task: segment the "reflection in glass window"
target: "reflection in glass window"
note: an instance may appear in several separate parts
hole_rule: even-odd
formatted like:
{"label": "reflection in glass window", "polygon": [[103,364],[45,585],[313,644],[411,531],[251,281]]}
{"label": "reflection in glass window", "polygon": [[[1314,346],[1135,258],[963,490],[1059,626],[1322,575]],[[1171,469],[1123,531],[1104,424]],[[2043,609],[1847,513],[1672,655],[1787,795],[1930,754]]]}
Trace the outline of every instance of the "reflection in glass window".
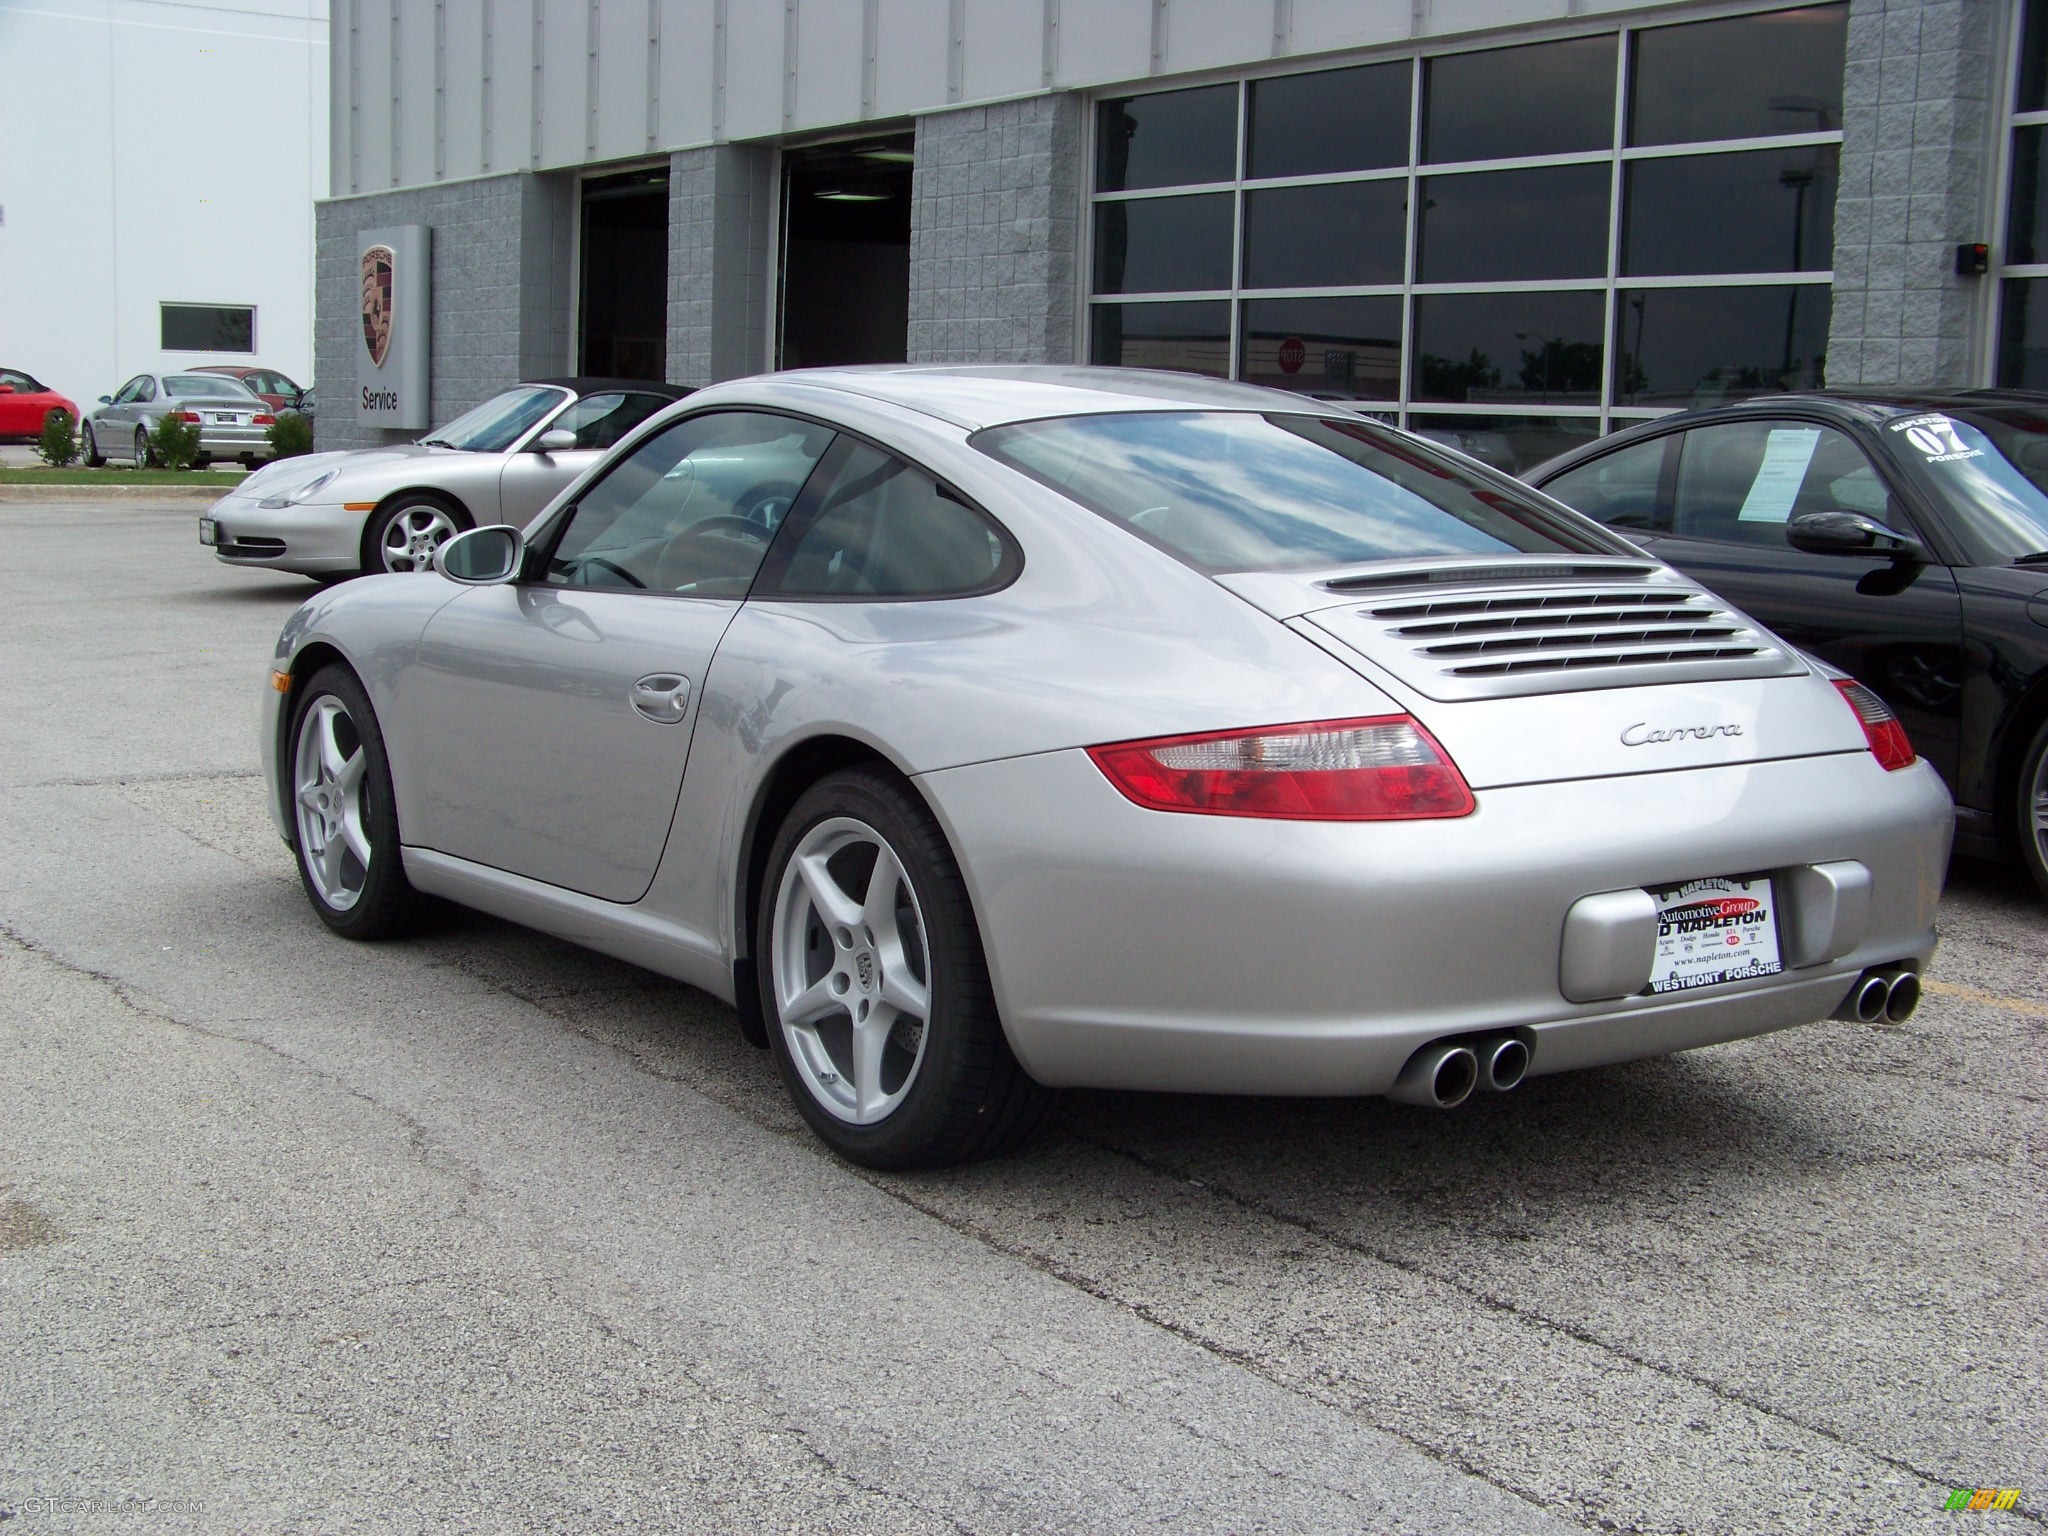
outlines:
{"label": "reflection in glass window", "polygon": [[1114,191],[1228,181],[1236,175],[1237,86],[1228,84],[1104,101],[1098,110],[1097,191]]}
{"label": "reflection in glass window", "polygon": [[2030,263],[2048,260],[2048,196],[2044,196],[2044,137],[2048,129],[2038,125],[2016,128],[2013,133],[2009,212],[2005,259],[2009,264]]}
{"label": "reflection in glass window", "polygon": [[2020,39],[2019,78],[2015,111],[2025,112],[2048,109],[2048,0],[2025,0]]}
{"label": "reflection in glass window", "polygon": [[1260,178],[1326,174],[1406,166],[1409,152],[1411,67],[1400,62],[1258,80],[1252,83],[1246,176]]}
{"label": "reflection in glass window", "polygon": [[1650,531],[1668,525],[1658,498],[1668,450],[1676,445],[1677,434],[1665,434],[1594,459],[1540,485],[1545,492],[1609,527]]}
{"label": "reflection in glass window", "polygon": [[1828,284],[1813,284],[1623,291],[1617,295],[1614,404],[1647,406],[1705,406],[1766,393],[1820,388],[1824,384],[1831,297]]}
{"label": "reflection in glass window", "polygon": [[1889,497],[1883,482],[1860,448],[1842,431],[1815,423],[1760,420],[1700,427],[1684,434],[1670,532],[1682,537],[1783,548],[1789,520],[1811,513],[1846,510],[1888,522]]}
{"label": "reflection in glass window", "polygon": [[1832,241],[1839,158],[1838,145],[1636,160],[1625,166],[1623,274],[1633,276],[1826,270],[1832,266]]}
{"label": "reflection in glass window", "polygon": [[2026,407],[1993,407],[1954,414],[1909,414],[1886,424],[1885,435],[1898,459],[1950,510],[1950,530],[1963,538],[1971,564],[1999,564],[2048,551],[2048,416]]}
{"label": "reflection in glass window", "polygon": [[1848,5],[1837,4],[1641,30],[1634,39],[1629,142],[1636,145],[1683,143],[1840,129]]}
{"label": "reflection in glass window", "polygon": [[963,594],[988,588],[1004,573],[1008,549],[988,519],[947,494],[929,476],[869,446],[850,441],[820,498],[817,512],[778,571],[771,567],[763,576],[763,591],[755,594],[887,598]]}
{"label": "reflection in glass window", "polygon": [[1443,56],[1426,61],[1423,160],[1440,163],[1610,149],[1613,142],[1617,38],[1609,35]]}
{"label": "reflection in glass window", "polygon": [[1517,475],[1594,440],[1601,436],[1598,417],[1450,414],[1411,414],[1409,430],[1504,472]]}
{"label": "reflection in glass window", "polygon": [[1608,553],[1603,540],[1545,509],[1533,496],[1510,494],[1490,478],[1464,472],[1393,430],[1367,423],[1282,414],[1155,412],[1057,418],[985,430],[974,438],[975,445],[1203,570],[1215,572],[1327,568],[1384,559],[1511,551]]}
{"label": "reflection in glass window", "polygon": [[607,587],[725,598],[744,597],[779,525],[835,434],[816,424],[762,413],[718,412],[683,420],[650,437],[583,493],[548,562],[546,580],[553,585]]}
{"label": "reflection in glass window", "polygon": [[1226,288],[1231,285],[1233,226],[1232,193],[1220,193],[1109,202],[1096,207],[1095,285],[1097,293],[1143,293]]}
{"label": "reflection in glass window", "polygon": [[1247,288],[1279,287],[1360,286],[1402,282],[1406,233],[1406,179],[1387,180],[1247,191],[1245,199],[1245,261],[1243,281]]}
{"label": "reflection in glass window", "polygon": [[1998,360],[1998,382],[2003,388],[2048,389],[2048,279],[2032,278],[2004,281]]}
{"label": "reflection in glass window", "polygon": [[1425,295],[1415,298],[1414,372],[1411,399],[1452,403],[1599,404],[1604,355],[1601,336],[1605,300],[1600,292],[1520,293]]}
{"label": "reflection in glass window", "polygon": [[1402,301],[1398,295],[1247,300],[1242,309],[1243,360],[1241,377],[1249,382],[1335,399],[1392,400],[1398,398]]}
{"label": "reflection in glass window", "polygon": [[1607,259],[1610,165],[1604,163],[1427,177],[1418,182],[1421,211],[1418,239],[1418,277],[1427,282],[1497,281],[1605,277]]}
{"label": "reflection in glass window", "polygon": [[1090,358],[1096,364],[1176,370],[1228,378],[1230,354],[1229,303],[1225,300],[1147,304],[1101,304],[1093,306]]}

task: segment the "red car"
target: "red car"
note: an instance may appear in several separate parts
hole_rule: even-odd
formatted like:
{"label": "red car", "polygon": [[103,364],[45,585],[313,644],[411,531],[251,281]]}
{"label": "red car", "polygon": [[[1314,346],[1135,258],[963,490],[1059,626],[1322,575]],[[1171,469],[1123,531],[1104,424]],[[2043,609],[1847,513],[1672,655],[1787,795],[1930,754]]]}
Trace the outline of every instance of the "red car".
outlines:
{"label": "red car", "polygon": [[33,441],[41,434],[48,414],[55,409],[69,413],[75,424],[80,418],[79,408],[74,402],[52,391],[31,376],[17,370],[0,368],[0,440],[17,439]]}
{"label": "red car", "polygon": [[265,401],[275,411],[294,407],[302,393],[300,387],[277,370],[245,365],[209,365],[183,371],[191,373],[212,374],[234,378]]}

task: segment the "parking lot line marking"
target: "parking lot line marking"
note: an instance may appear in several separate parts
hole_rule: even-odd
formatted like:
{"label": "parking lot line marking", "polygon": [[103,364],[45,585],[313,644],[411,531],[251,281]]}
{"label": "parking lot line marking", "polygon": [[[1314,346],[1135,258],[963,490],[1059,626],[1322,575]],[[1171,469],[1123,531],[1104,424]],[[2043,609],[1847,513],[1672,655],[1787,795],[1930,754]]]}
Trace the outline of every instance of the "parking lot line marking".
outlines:
{"label": "parking lot line marking", "polygon": [[1958,984],[1926,978],[1922,983],[1925,991],[1938,995],[1953,997],[1965,1001],[1995,1006],[2029,1016],[2048,1018],[2048,1003],[1988,992]]}

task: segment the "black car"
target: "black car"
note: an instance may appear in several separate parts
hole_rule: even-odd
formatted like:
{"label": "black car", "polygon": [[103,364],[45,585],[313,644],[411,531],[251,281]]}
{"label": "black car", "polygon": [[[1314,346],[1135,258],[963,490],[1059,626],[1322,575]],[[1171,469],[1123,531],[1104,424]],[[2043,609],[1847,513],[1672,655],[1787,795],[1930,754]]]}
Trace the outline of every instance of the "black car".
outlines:
{"label": "black car", "polygon": [[1526,480],[1645,546],[1789,640],[1867,683],[1899,714],[1919,750],[1946,779],[1958,805],[1957,847],[1975,856],[2019,857],[2048,895],[2048,393],[1960,390],[1783,394],[1660,418],[1608,436],[1528,471]]}

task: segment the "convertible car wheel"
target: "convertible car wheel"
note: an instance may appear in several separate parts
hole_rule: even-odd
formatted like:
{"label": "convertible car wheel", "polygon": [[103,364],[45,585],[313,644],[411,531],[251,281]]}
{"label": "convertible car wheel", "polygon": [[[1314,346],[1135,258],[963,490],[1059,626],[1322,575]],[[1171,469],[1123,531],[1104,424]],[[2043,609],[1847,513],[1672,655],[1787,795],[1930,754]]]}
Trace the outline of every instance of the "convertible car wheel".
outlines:
{"label": "convertible car wheel", "polygon": [[400,500],[383,509],[373,520],[367,545],[374,551],[375,563],[366,566],[366,573],[431,571],[434,555],[441,545],[468,526],[450,507],[433,499]]}
{"label": "convertible car wheel", "polygon": [[1052,1096],[1025,1074],[1008,1048],[996,1010],[979,936],[959,870],[936,823],[916,795],[877,771],[848,771],[820,781],[799,800],[774,841],[755,950],[774,1051],[789,1089],[811,1127],[842,1156],[868,1166],[901,1170],[1000,1154],[1030,1136]]}
{"label": "convertible car wheel", "polygon": [[2019,843],[2023,862],[2042,894],[2048,897],[2048,724],[2037,732],[2024,761],[2017,812]]}
{"label": "convertible car wheel", "polygon": [[400,859],[395,800],[381,734],[367,696],[353,673],[334,665],[317,673],[299,697],[290,738],[294,847],[303,883],[321,919],[342,936],[364,940],[396,936],[415,926],[422,900],[407,881]]}

